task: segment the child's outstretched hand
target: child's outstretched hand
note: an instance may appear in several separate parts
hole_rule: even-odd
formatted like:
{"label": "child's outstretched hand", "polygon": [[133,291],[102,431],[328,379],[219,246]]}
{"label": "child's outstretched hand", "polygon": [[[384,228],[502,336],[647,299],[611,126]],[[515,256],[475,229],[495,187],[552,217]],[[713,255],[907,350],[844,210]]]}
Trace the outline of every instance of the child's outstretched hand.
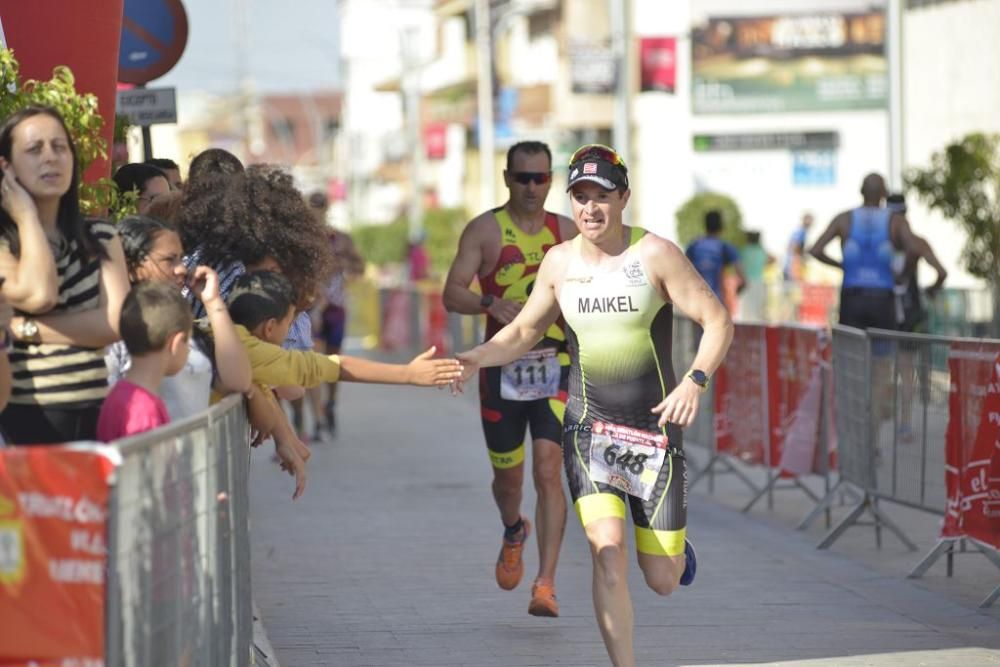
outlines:
{"label": "child's outstretched hand", "polygon": [[281,469],[287,472],[295,478],[295,491],[293,496],[294,501],[304,493],[306,482],[306,464],[299,455],[295,447],[288,443],[280,443],[276,442],[275,452],[280,462]]}
{"label": "child's outstretched hand", "polygon": [[407,376],[409,384],[421,386],[446,386],[461,377],[462,371],[461,363],[455,359],[434,359],[433,356],[436,351],[436,346],[433,346],[424,352],[416,356],[407,366]]}

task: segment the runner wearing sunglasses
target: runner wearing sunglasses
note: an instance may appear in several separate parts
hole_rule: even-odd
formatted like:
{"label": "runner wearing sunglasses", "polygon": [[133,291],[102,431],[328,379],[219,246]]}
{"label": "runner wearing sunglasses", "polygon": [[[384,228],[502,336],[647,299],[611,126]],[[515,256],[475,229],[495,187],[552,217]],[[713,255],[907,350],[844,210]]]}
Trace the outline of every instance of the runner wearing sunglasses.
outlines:
{"label": "runner wearing sunglasses", "polygon": [[[569,487],[591,549],[594,570],[593,597],[598,624],[613,665],[634,666],[633,612],[627,584],[626,513],[630,513],[635,527],[639,566],[649,587],[662,596],[694,581],[695,552],[686,538],[686,472],[681,429],[692,422],[710,374],[721,364],[734,330],[726,310],[677,245],[643,229],[623,225],[622,213],[630,198],[627,167],[615,151],[605,146],[587,145],[575,152],[569,167],[569,189],[577,237],[550,250],[542,262],[530,298],[514,320],[481,346],[456,356],[464,362],[463,381],[480,368],[503,365],[525,353],[553,322],[565,317],[571,366],[562,442]],[[673,308],[674,304],[705,329],[691,369],[678,382],[670,360]]]}
{"label": "runner wearing sunglasses", "polygon": [[[554,584],[555,571],[566,520],[566,502],[562,486],[560,445],[568,372],[565,335],[560,322],[552,321],[521,357],[500,368],[484,369],[480,376],[481,419],[494,477],[492,490],[504,527],[501,549],[495,565],[496,582],[507,591],[517,587],[523,576],[522,548],[532,531],[532,522],[521,514],[526,428],[530,428],[532,443],[532,474],[538,499],[535,515],[539,553],[539,570],[533,586],[528,612],[537,616],[559,616]],[[510,196],[503,206],[480,214],[466,226],[446,282],[443,300],[448,311],[474,315],[487,314],[486,340],[515,318],[530,295],[542,256],[552,247],[577,233],[572,221],[543,209],[551,184],[551,152],[545,143],[531,141],[514,144],[508,151],[504,180]],[[469,287],[476,276],[482,293],[473,292]]]}

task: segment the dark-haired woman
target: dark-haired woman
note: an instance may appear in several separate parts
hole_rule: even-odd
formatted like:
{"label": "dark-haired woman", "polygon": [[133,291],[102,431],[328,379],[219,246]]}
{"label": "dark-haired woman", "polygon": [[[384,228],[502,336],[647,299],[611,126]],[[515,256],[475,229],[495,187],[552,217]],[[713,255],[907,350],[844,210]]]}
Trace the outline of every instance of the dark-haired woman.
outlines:
{"label": "dark-haired woman", "polygon": [[79,178],[74,144],[59,113],[49,107],[28,107],[10,116],[0,126],[0,168],[4,172],[0,188],[0,275],[5,277],[1,292],[17,313],[10,323],[14,341],[9,352],[14,381],[11,399],[0,419],[9,441],[17,444],[54,443],[94,438],[99,408],[107,392],[107,372],[103,358],[103,347],[119,339],[118,327],[121,305],[129,288],[121,244],[113,226],[105,222],[85,219],[80,213],[78,193]]}
{"label": "dark-haired woman", "polygon": [[[214,270],[204,266],[197,267],[189,278],[183,263],[183,250],[179,235],[172,224],[150,217],[136,215],[125,218],[118,224],[130,282],[149,281],[173,283],[180,289],[188,285],[201,302],[207,314],[207,327],[198,322],[191,340],[188,361],[178,374],[164,379],[159,392],[166,405],[172,422],[197,414],[208,407],[213,386],[219,393],[248,392],[251,386],[251,369],[247,355],[219,292],[218,277]],[[130,366],[130,358],[124,343],[120,341],[109,347],[106,357],[111,385],[121,378]]]}

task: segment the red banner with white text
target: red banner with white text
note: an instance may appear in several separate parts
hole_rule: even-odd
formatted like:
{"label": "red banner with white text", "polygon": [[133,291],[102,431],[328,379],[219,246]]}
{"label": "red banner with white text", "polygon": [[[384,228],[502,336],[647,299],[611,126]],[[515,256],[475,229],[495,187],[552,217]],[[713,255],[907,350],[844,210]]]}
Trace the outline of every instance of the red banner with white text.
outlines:
{"label": "red banner with white text", "polygon": [[949,353],[949,368],[951,375],[948,425],[946,435],[946,457],[945,474],[947,505],[941,532],[942,537],[970,537],[1000,549],[1000,346],[975,343],[954,343]]}
{"label": "red banner with white text", "polygon": [[767,364],[766,327],[762,325],[740,325],[735,326],[733,340],[724,362],[715,373],[715,430],[717,451],[735,457],[748,464],[764,464],[767,438]]}
{"label": "red banner with white text", "polygon": [[784,474],[801,475],[825,471],[820,446],[823,400],[830,401],[831,393],[824,391],[824,366],[828,365],[832,350],[825,330],[812,328],[783,326],[769,327],[767,332],[768,360],[768,398],[771,456],[772,465],[781,469]]}
{"label": "red banner with white text", "polygon": [[[830,464],[822,460],[821,440],[822,410],[832,405],[832,391],[823,382],[829,382],[829,375],[823,371],[829,365],[832,351],[828,335],[825,329],[736,324],[732,344],[722,365],[715,374],[715,422],[717,451],[739,458],[742,462],[779,468],[786,475],[801,475],[826,472]],[[828,443],[832,454],[835,436],[831,438],[833,416],[828,414]]]}
{"label": "red banner with white text", "polygon": [[0,449],[0,613],[3,640],[0,644],[0,666],[29,665],[40,667],[63,665],[103,665],[106,552],[106,525],[110,478],[119,460],[117,450],[101,446],[37,446]]}

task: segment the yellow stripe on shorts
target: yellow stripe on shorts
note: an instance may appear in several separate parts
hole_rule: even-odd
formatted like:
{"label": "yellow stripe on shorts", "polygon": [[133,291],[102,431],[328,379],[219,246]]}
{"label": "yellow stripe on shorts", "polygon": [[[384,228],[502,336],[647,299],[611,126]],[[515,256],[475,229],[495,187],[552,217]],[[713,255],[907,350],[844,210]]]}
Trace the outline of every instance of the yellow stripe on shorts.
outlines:
{"label": "yellow stripe on shorts", "polygon": [[494,468],[503,469],[507,469],[515,467],[523,463],[525,456],[525,447],[523,442],[517,448],[509,452],[499,453],[488,450],[491,463]]}
{"label": "yellow stripe on shorts", "polygon": [[604,493],[597,493],[583,496],[576,501],[575,506],[582,525],[585,526],[594,521],[605,518],[618,518],[624,520],[626,516],[626,506],[620,497],[614,494]]}
{"label": "yellow stripe on shorts", "polygon": [[636,527],[635,531],[636,539],[636,547],[639,552],[651,555],[674,556],[684,553],[684,545],[686,533],[686,528],[672,531],[668,530],[658,530]]}

